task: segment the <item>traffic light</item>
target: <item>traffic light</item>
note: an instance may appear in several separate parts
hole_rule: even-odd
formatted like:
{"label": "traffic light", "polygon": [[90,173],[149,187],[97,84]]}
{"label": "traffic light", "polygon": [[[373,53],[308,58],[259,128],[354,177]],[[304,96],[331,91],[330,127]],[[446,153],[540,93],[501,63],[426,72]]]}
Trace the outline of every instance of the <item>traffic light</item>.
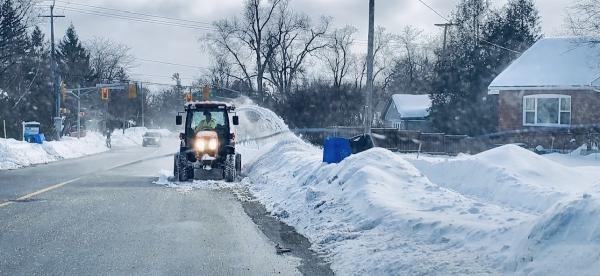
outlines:
{"label": "traffic light", "polygon": [[128,98],[131,99],[136,98],[137,96],[137,85],[135,84],[129,84],[128,89]]}
{"label": "traffic light", "polygon": [[109,98],[109,88],[105,87],[100,89],[101,93],[101,99],[104,100],[108,100]]}
{"label": "traffic light", "polygon": [[63,100],[64,101],[66,100],[68,93],[66,86],[64,82],[61,82],[60,87],[61,92]]}
{"label": "traffic light", "polygon": [[203,100],[205,101],[209,101],[210,97],[210,87],[209,85],[205,85],[203,88]]}
{"label": "traffic light", "polygon": [[193,99],[191,91],[190,93],[186,93],[185,96],[186,103],[187,102],[191,102]]}

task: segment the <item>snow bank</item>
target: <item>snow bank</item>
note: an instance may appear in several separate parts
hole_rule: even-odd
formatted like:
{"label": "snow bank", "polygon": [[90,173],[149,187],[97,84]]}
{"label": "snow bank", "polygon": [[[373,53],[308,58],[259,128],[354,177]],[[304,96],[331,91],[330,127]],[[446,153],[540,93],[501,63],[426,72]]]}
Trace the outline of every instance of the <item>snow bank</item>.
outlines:
{"label": "snow bank", "polygon": [[317,250],[331,257],[333,270],[342,275],[443,274],[485,274],[493,271],[506,259],[501,252],[504,245],[488,246],[504,235],[505,229],[515,227],[531,219],[531,215],[478,201],[433,183],[410,163],[399,156],[383,149],[374,149],[350,157],[339,164],[322,164],[320,150],[306,144],[287,141],[276,145],[256,162],[248,166],[245,171],[248,176],[242,183],[273,213],[311,240]]}
{"label": "snow bank", "polygon": [[426,158],[417,159],[412,156],[406,156],[411,162],[432,181],[442,186],[476,198],[506,207],[526,212],[542,213],[567,196],[581,194],[600,184],[600,171],[597,167],[577,168],[564,165],[520,147],[513,145],[506,145],[472,156],[462,156],[458,158],[441,159],[437,158],[430,159]]}
{"label": "snow bank", "polygon": [[516,269],[532,275],[597,275],[600,270],[600,224],[597,219],[600,215],[600,201],[597,196],[586,194],[580,198],[559,203],[537,221],[526,238],[521,243],[516,254]]}
{"label": "snow bank", "polygon": [[[338,164],[323,164],[322,151],[290,133],[283,121],[271,111],[253,106],[245,106],[238,109],[242,123],[237,136],[249,139],[239,147],[244,159],[243,174],[248,176],[239,184],[249,191],[274,215],[293,227],[311,241],[314,249],[331,261],[333,270],[340,275],[398,275],[515,274],[594,275],[600,268],[600,228],[597,219],[600,212],[600,174],[597,166],[572,166],[556,157],[552,159],[534,154],[517,146],[504,146],[477,155],[446,158],[395,154],[383,149],[373,149],[350,157]],[[223,188],[223,182],[170,183],[165,176],[155,182],[186,193],[195,188]]]}
{"label": "snow bank", "polygon": [[102,152],[108,150],[105,145],[105,138],[101,135],[90,131],[85,137],[80,139],[69,137],[65,137],[60,141],[45,142],[44,144],[34,144],[12,139],[0,139],[0,170],[5,169],[13,169],[70,158],[74,158]]}

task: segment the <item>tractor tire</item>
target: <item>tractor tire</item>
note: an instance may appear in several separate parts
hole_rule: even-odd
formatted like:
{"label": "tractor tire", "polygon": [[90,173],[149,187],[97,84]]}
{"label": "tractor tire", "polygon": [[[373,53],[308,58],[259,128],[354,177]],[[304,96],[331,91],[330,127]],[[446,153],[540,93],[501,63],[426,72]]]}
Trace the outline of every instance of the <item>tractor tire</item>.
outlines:
{"label": "tractor tire", "polygon": [[226,182],[234,182],[236,179],[235,157],[235,155],[233,154],[228,154],[226,157],[224,173],[224,178]]}
{"label": "tractor tire", "polygon": [[189,180],[189,177],[190,173],[188,167],[185,163],[185,156],[179,153],[175,155],[174,159],[174,177],[176,181],[184,182]]}
{"label": "tractor tire", "polygon": [[235,155],[235,168],[237,175],[240,175],[241,173],[242,162],[241,158],[241,154],[237,153]]}

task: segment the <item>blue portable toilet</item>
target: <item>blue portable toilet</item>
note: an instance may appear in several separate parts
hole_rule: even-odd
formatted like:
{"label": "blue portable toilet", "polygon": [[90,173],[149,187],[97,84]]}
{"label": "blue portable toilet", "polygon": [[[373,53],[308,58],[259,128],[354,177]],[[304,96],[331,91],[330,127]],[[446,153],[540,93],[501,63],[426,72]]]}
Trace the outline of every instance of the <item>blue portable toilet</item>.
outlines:
{"label": "blue portable toilet", "polygon": [[333,163],[339,163],[344,159],[352,154],[350,143],[348,139],[336,137],[329,137],[325,139],[323,151],[323,162],[330,164]]}

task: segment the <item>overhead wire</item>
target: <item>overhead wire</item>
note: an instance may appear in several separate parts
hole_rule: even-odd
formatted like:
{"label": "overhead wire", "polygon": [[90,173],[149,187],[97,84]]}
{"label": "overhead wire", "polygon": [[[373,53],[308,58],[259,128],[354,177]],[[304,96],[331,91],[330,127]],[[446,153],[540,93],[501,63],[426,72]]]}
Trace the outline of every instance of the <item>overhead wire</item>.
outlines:
{"label": "overhead wire", "polygon": [[[486,40],[481,38],[476,38],[479,40],[483,42],[498,48],[501,49],[515,53],[520,54],[521,52],[508,48]],[[418,1],[422,4],[428,8],[436,14],[441,18],[445,20],[446,22],[451,23],[453,23],[448,18],[444,16],[439,12],[422,0],[416,0]]]}
{"label": "overhead wire", "polygon": [[136,12],[125,10],[98,6],[86,4],[77,3],[73,2],[60,0],[55,0],[57,2],[69,5],[74,5],[78,6],[104,10],[114,11],[120,13],[125,13],[134,15],[138,15],[147,17],[151,17],[164,19],[183,22],[199,24],[211,26],[213,24],[209,23],[200,21],[184,19],[164,16],[160,15],[156,15],[144,13]]}
{"label": "overhead wire", "polygon": [[84,14],[105,17],[137,22],[155,24],[159,25],[179,27],[207,31],[214,31],[215,29],[213,28],[202,26],[197,25],[180,23],[154,19],[137,17],[100,11],[89,10],[76,8],[63,6],[56,6],[56,9],[60,9],[64,11],[69,11]]}
{"label": "overhead wire", "polygon": [[151,59],[137,58],[137,60],[145,62],[156,63],[169,65],[185,67],[191,68],[202,69],[210,69],[207,67],[200,66],[185,64],[183,64],[171,62],[156,60]]}

